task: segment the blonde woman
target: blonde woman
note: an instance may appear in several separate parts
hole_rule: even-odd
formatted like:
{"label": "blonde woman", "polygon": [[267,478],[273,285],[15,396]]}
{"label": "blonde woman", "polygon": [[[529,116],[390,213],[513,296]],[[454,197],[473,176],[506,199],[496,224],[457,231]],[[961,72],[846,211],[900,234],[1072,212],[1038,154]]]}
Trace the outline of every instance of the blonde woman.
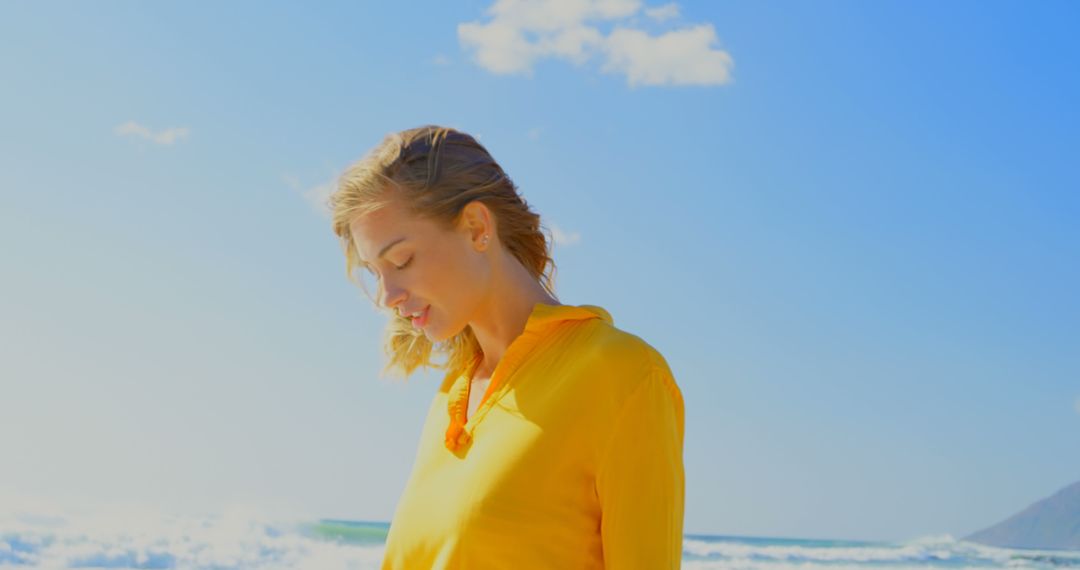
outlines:
{"label": "blonde woman", "polygon": [[554,296],[554,263],[540,221],[498,163],[472,135],[450,128],[429,125],[392,134],[344,172],[331,199],[334,232],[341,238],[349,278],[363,287],[359,274],[371,278],[376,306],[388,312],[387,365],[409,375],[421,365],[446,371],[426,417],[412,471],[391,520],[382,568],[397,570],[432,569],[671,569],[680,567],[684,502],[683,440],[685,404],[663,355],[639,337],[615,327],[611,314],[601,306],[563,304]]}

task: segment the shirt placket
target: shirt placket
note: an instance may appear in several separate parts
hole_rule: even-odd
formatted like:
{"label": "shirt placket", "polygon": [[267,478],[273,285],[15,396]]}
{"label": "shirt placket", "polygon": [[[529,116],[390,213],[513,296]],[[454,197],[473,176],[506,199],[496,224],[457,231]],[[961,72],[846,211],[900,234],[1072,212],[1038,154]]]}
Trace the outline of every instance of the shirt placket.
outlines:
{"label": "shirt placket", "polygon": [[475,359],[467,372],[462,374],[451,390],[449,407],[450,421],[445,440],[446,447],[453,452],[471,442],[473,433],[477,425],[486,415],[495,402],[504,394],[513,374],[533,351],[537,348],[545,334],[552,326],[547,326],[537,330],[527,330],[511,343],[493,371],[490,382],[481,401],[472,417],[466,417],[471,378],[480,360],[479,356]]}

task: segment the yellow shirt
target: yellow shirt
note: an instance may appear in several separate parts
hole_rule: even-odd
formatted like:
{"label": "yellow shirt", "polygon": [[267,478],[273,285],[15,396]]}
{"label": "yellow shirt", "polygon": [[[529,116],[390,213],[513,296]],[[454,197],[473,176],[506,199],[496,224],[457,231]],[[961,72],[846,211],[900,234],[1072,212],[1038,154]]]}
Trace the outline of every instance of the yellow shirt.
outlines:
{"label": "yellow shirt", "polygon": [[608,311],[595,305],[553,305],[535,304],[522,334],[513,341],[494,370],[483,399],[472,417],[466,418],[471,374],[480,360],[475,358],[467,370],[448,373],[430,406],[411,473],[395,511],[386,541],[382,570],[472,569],[619,569],[663,570],[680,568],[685,487],[683,464],[684,407],[681,393],[663,356],[639,337],[616,328]]}

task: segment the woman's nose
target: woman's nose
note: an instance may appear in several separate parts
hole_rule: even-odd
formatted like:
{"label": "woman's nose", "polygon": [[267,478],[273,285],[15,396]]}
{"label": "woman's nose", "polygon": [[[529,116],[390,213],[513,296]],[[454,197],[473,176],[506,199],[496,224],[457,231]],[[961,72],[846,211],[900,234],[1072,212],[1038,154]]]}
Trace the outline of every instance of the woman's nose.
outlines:
{"label": "woman's nose", "polygon": [[382,288],[381,288],[383,296],[381,305],[389,309],[393,309],[406,298],[405,290],[391,283],[384,283]]}

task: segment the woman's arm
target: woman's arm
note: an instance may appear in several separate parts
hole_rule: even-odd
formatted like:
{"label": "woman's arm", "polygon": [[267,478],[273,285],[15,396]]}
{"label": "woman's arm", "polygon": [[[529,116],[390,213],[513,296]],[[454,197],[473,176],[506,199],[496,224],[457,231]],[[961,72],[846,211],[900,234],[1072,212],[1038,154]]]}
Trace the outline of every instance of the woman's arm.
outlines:
{"label": "woman's arm", "polygon": [[601,508],[601,530],[605,567],[617,570],[643,569],[650,570],[679,569],[681,562],[685,480],[683,460],[684,408],[682,395],[665,363],[654,366],[627,400],[616,421],[612,438],[600,461],[596,482]]}

